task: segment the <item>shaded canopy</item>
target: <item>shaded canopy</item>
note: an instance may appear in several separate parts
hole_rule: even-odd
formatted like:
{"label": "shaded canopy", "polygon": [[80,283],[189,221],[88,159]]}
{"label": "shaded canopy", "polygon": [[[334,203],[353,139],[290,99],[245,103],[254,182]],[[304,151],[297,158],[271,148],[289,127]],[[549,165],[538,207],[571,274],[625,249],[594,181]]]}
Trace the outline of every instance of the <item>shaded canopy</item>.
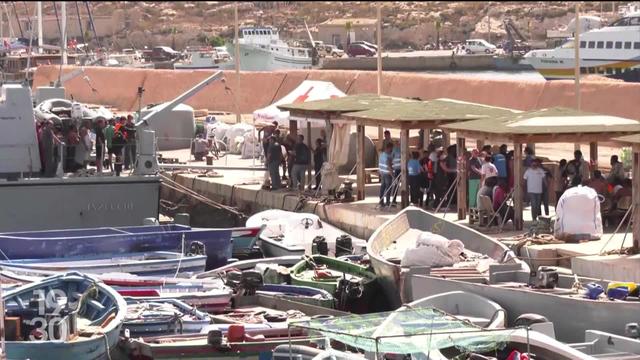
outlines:
{"label": "shaded canopy", "polygon": [[631,135],[628,135],[615,138],[612,139],[612,140],[632,145],[640,145],[640,134],[635,134]]}
{"label": "shaded canopy", "polygon": [[374,108],[387,106],[395,101],[408,102],[417,102],[417,100],[412,100],[387,96],[379,96],[375,94],[359,94],[357,95],[351,95],[344,97],[331,99],[279,105],[278,108],[284,111],[290,111],[292,115],[306,115],[322,113],[328,115],[367,110]]}
{"label": "shaded canopy", "polygon": [[480,134],[493,134],[511,137],[515,136],[530,137],[538,136],[539,142],[558,142],[563,137],[573,137],[569,140],[574,140],[583,136],[590,135],[595,138],[594,141],[625,134],[640,132],[640,123],[636,120],[579,111],[567,108],[557,107],[518,113],[494,118],[474,120],[444,125],[443,128],[462,133],[475,135]]}

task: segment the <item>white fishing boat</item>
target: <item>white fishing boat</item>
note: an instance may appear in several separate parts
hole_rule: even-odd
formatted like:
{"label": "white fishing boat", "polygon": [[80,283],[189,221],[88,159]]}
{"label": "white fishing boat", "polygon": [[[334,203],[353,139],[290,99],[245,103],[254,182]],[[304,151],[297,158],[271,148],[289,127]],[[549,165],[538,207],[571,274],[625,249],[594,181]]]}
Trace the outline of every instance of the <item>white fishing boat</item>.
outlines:
{"label": "white fishing boat", "polygon": [[174,69],[179,70],[217,69],[224,70],[229,70],[234,69],[234,63],[231,59],[223,57],[214,48],[206,47],[189,47],[185,50],[184,59],[174,63]]}
{"label": "white fishing boat", "polygon": [[315,253],[322,253],[325,246],[329,256],[337,257],[345,255],[358,254],[364,254],[366,246],[366,240],[355,238],[343,231],[325,222],[321,221],[317,215],[306,213],[298,213],[275,209],[264,211],[251,216],[246,223],[249,227],[266,225],[265,229],[260,236],[260,247],[265,257],[277,257],[293,255],[311,255]]}
{"label": "white fishing boat", "polygon": [[[631,82],[640,82],[640,38],[637,34],[640,30],[640,12],[627,14],[609,25],[600,29],[596,29],[580,34],[579,39],[579,64],[581,74],[595,74]],[[533,50],[525,55],[524,61],[532,66],[543,76],[548,80],[557,79],[574,79],[575,56],[574,39],[570,39],[559,47],[549,50]]]}
{"label": "white fishing boat", "polygon": [[[373,268],[378,276],[392,307],[396,308],[409,301],[411,293],[409,284],[406,280],[409,273],[423,273],[446,278],[468,278],[478,282],[488,281],[490,268],[513,269],[529,272],[528,265],[517,259],[511,250],[497,240],[467,227],[441,218],[416,207],[408,207],[380,226],[372,235],[367,244],[367,251]],[[402,266],[401,263],[407,254],[417,248],[420,237],[424,234],[433,235],[434,233],[447,239],[456,240],[462,253],[458,256],[451,255],[451,265],[444,266],[424,261],[421,265]],[[433,246],[433,253],[419,255],[417,261],[438,256],[450,256],[439,251],[443,250]],[[421,296],[425,296],[442,293],[441,292]],[[451,291],[459,289],[448,289]]]}
{"label": "white fishing boat", "polygon": [[[280,39],[278,30],[271,27],[248,27],[239,29],[239,56],[240,70],[245,71],[269,71],[285,69],[311,69],[312,65],[312,50],[309,48],[291,46],[287,43]],[[234,50],[235,44],[230,43],[226,46],[229,53],[234,54]]]}

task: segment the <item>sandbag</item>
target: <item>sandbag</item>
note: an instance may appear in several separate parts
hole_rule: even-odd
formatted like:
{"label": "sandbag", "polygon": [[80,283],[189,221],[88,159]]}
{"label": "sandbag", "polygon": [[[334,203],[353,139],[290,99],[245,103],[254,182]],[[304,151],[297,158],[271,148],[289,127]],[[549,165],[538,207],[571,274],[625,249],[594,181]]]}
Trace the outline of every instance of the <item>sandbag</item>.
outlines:
{"label": "sandbag", "polygon": [[233,142],[235,141],[238,136],[243,137],[247,133],[253,132],[253,126],[248,124],[243,123],[239,123],[230,126],[227,130],[225,134],[227,141],[227,145],[231,147]]}
{"label": "sandbag", "polygon": [[258,158],[261,156],[263,149],[262,144],[258,142],[253,132],[249,132],[244,135],[244,140],[242,145],[241,156],[242,159],[248,159],[253,157]]}
{"label": "sandbag", "polygon": [[603,228],[598,195],[595,190],[589,187],[582,186],[578,186],[567,189],[559,199],[556,209],[556,215],[554,229],[554,235],[557,239],[564,240],[593,240],[600,239],[603,233]]}
{"label": "sandbag", "polygon": [[210,139],[213,135],[218,140],[223,140],[227,131],[231,126],[227,124],[219,121],[214,122],[206,124],[206,139]]}
{"label": "sandbag", "polygon": [[401,266],[405,267],[416,266],[424,266],[435,267],[450,266],[460,261],[460,255],[464,250],[464,244],[458,239],[450,240],[440,235],[429,232],[423,232],[417,237],[414,248],[407,248],[401,262]]}

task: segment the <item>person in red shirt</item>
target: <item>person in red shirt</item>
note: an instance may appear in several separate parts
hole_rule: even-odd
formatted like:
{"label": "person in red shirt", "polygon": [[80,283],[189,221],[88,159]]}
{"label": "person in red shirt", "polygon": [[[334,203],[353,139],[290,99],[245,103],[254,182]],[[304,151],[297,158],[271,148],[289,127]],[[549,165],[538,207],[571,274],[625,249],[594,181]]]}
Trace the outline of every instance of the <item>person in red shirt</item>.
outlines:
{"label": "person in red shirt", "polygon": [[514,215],[514,211],[513,207],[505,203],[508,199],[507,200],[508,192],[508,183],[504,179],[500,179],[497,184],[493,190],[493,208],[502,218],[505,225],[509,220],[513,221]]}

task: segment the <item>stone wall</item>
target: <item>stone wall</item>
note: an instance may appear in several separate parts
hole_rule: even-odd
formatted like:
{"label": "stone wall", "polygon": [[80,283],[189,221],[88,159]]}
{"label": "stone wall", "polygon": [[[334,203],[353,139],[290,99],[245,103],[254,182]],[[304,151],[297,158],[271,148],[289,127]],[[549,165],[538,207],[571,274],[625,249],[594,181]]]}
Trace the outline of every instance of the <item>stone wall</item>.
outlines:
{"label": "stone wall", "polygon": [[[418,97],[424,100],[443,97],[523,110],[537,109],[556,106],[575,107],[574,81],[489,80],[469,78],[462,75],[445,75],[406,73],[385,71],[383,75],[382,94],[401,97]],[[205,78],[211,71],[183,71],[140,69],[121,69],[101,67],[86,67],[85,74],[96,91],[92,91],[84,76],[78,76],[65,84],[68,98],[71,94],[77,101],[113,106],[124,111],[137,111],[137,88],[142,85],[145,89],[143,104],[158,103],[173,99]],[[310,70],[295,70],[271,72],[240,72],[240,89],[236,91],[236,77],[233,71],[225,72],[226,86],[237,93],[238,100],[237,109],[243,113],[248,113],[272,103],[290,92],[305,79],[331,81],[346,94],[376,93],[376,72],[368,71]],[[636,109],[636,103],[640,96],[640,84],[599,81],[582,81],[582,110],[640,120],[640,113]],[[234,93],[225,90],[225,84],[219,81],[213,83],[187,101],[193,108],[235,112]],[[47,85],[58,78],[58,66],[39,66],[34,77],[34,88]],[[74,67],[68,66],[63,68],[64,73],[73,71]]]}

